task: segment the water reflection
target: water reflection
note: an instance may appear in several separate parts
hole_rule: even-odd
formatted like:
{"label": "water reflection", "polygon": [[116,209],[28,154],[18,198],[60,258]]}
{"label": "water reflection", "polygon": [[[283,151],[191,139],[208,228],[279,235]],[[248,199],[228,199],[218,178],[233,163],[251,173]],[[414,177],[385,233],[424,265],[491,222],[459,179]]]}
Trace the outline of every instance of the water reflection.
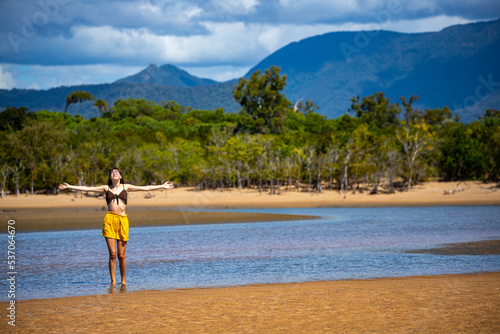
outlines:
{"label": "water reflection", "polygon": [[127,292],[127,285],[125,284],[117,284],[119,285],[114,284],[110,284],[108,291],[108,294],[123,293]]}

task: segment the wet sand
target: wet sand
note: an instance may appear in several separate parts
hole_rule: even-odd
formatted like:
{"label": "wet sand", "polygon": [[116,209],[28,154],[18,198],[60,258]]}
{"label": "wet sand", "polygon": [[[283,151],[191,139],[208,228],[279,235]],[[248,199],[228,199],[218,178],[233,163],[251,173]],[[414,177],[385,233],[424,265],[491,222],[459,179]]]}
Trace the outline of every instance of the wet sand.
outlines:
{"label": "wet sand", "polygon": [[[500,333],[500,272],[469,275],[452,275],[302,283],[296,284],[275,284],[225,288],[160,291],[125,292],[118,286],[114,294],[108,295],[20,301],[16,303],[17,312],[16,332],[23,333],[115,332],[134,333],[236,333],[316,333],[320,332],[341,333],[365,332],[388,333]],[[5,332],[8,321],[4,318],[0,327]],[[8,303],[0,303],[0,309],[5,309]]]}
{"label": "wet sand", "polygon": [[488,240],[484,241],[460,243],[444,244],[443,247],[438,247],[429,249],[415,250],[409,250],[405,252],[408,253],[430,254],[437,255],[500,255],[500,240]]}
{"label": "wet sand", "polygon": [[[84,207],[73,207],[19,208],[9,211],[0,212],[1,221],[14,220],[17,232],[80,229],[101,229],[106,210],[104,207],[98,209],[82,206]],[[316,219],[316,216],[304,215],[271,214],[263,213],[225,212],[175,211],[157,207],[136,207],[126,211],[131,227],[165,225],[183,225],[246,222],[277,221],[311,219]]]}

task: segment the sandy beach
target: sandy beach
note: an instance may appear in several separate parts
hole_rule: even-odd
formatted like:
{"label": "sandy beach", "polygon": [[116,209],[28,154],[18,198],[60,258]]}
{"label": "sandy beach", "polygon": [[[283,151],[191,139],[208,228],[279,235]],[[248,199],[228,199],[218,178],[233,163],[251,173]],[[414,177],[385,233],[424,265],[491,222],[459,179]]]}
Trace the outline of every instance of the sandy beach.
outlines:
{"label": "sandy beach", "polygon": [[[259,285],[238,287],[165,291],[141,291],[127,292],[125,286],[110,287],[107,295],[16,301],[16,328],[9,326],[4,312],[0,332],[39,333],[95,332],[214,333],[268,333],[351,332],[404,333],[422,332],[451,333],[494,333],[500,331],[500,273],[478,273],[476,274],[394,278],[362,280]],[[311,219],[315,217],[245,213],[185,211],[238,208],[420,206],[475,205],[500,205],[500,191],[496,191],[496,185],[477,182],[460,183],[461,190],[445,196],[444,191],[459,189],[456,183],[427,183],[418,185],[408,192],[372,195],[358,193],[341,195],[337,192],[326,191],[321,194],[286,192],[279,196],[255,191],[210,191],[198,192],[191,189],[178,189],[168,192],[151,192],[152,198],[145,198],[144,193],[132,193],[127,210],[132,226],[148,225],[217,223],[301,219]],[[0,200],[0,213],[4,222],[13,218],[19,231],[66,229],[100,228],[106,210],[103,199],[65,193],[60,195],[8,196]],[[500,241],[491,241],[453,245],[424,251],[453,256],[457,254],[500,254]],[[8,304],[3,302],[0,307],[5,310]]]}
{"label": "sandy beach", "polygon": [[[454,205],[500,205],[500,189],[498,183],[469,182],[458,183],[448,182],[428,182],[415,185],[410,191],[397,190],[395,194],[390,194],[381,189],[379,194],[371,195],[366,192],[360,192],[341,194],[337,191],[326,190],[321,194],[306,192],[287,191],[283,186],[281,195],[270,195],[266,192],[261,193],[257,190],[240,190],[231,189],[222,191],[218,190],[196,191],[192,188],[179,188],[166,192],[162,191],[150,192],[151,197],[147,199],[144,192],[129,193],[129,210],[139,207],[150,209],[161,207],[177,210],[209,209],[256,208],[301,207],[363,207],[386,206],[431,206]],[[1,211],[23,208],[34,208],[87,207],[104,210],[105,202],[103,198],[83,197],[79,194],[75,197],[73,192],[65,191],[58,195],[33,195],[7,196],[0,200],[0,207]],[[454,193],[445,195],[445,191]]]}
{"label": "sandy beach", "polygon": [[[358,191],[341,194],[337,191],[325,189],[323,193],[299,192],[282,187],[282,195],[271,195],[267,192],[262,192],[244,189],[240,191],[236,189],[196,191],[192,188],[178,188],[167,191],[155,191],[148,194],[138,192],[129,194],[129,209],[139,206],[144,207],[167,207],[178,210],[187,209],[204,209],[215,208],[219,209],[248,208],[319,207],[363,207],[386,206],[425,206],[448,205],[500,205],[500,185],[496,183],[487,183],[476,181],[468,181],[459,183],[453,182],[428,182],[414,185],[410,191],[399,189],[393,194],[389,194],[385,189],[381,188],[378,194],[371,195],[366,191],[362,193]],[[99,209],[105,206],[104,198],[84,197],[80,193],[76,196],[71,191],[64,191],[58,195],[28,195],[22,194],[18,197],[10,195],[0,199],[0,209],[33,208],[66,207],[91,207]],[[453,192],[445,196],[444,192]]]}
{"label": "sandy beach", "polygon": [[[394,194],[382,193],[374,195],[359,192],[342,194],[336,191],[325,191],[320,194],[290,191],[283,191],[281,195],[273,195],[255,190],[197,191],[191,188],[179,188],[169,192],[159,191],[148,193],[130,193],[127,211],[132,226],[172,225],[218,223],[311,219],[315,217],[256,213],[200,212],[195,210],[255,208],[322,207],[365,207],[388,206],[435,206],[458,205],[500,205],[500,192],[494,183],[468,182],[459,184],[431,182],[417,185],[409,191],[398,191]],[[24,231],[101,228],[102,220],[106,210],[105,202],[102,197],[87,197],[80,193],[64,192],[58,195],[32,195],[8,196],[0,200],[0,215],[3,221],[11,219],[15,220],[19,231]],[[444,195],[451,190],[452,194]]]}
{"label": "sandy beach", "polygon": [[[500,329],[500,272],[469,275],[453,275],[345,281],[317,282],[294,284],[276,284],[226,288],[156,291],[124,292],[120,287],[106,295],[20,301],[16,303],[17,312],[16,333],[67,333],[71,332],[92,333],[273,333],[352,333],[365,332],[388,333],[498,333]],[[6,332],[7,326],[5,318],[0,327]],[[7,303],[0,303],[0,307],[5,310]]]}
{"label": "sandy beach", "polygon": [[[160,191],[148,193],[129,193],[129,204],[127,211],[132,226],[172,225],[264,221],[302,219],[311,219],[315,217],[255,213],[201,212],[195,210],[255,208],[348,207],[407,206],[488,205],[500,205],[500,193],[495,183],[467,182],[459,184],[431,182],[417,185],[409,191],[398,191],[394,194],[382,193],[371,196],[367,193],[351,192],[342,195],[335,191],[325,191],[320,194],[303,192],[283,191],[282,195],[270,195],[266,193],[260,193],[256,190],[195,191],[191,188],[181,188],[166,192]],[[11,219],[15,220],[19,231],[92,228],[100,228],[106,209],[103,197],[88,197],[70,192],[64,192],[58,195],[34,195],[8,196],[0,200],[0,214],[3,221]],[[445,191],[456,191],[452,194],[444,195]]]}

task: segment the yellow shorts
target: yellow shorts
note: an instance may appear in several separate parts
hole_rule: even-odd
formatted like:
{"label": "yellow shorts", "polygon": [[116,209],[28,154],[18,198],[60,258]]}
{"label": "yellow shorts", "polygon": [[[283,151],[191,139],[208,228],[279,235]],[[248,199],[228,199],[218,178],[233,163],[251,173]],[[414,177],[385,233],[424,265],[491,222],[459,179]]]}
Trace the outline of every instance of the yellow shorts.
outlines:
{"label": "yellow shorts", "polygon": [[104,219],[102,231],[102,235],[107,238],[118,239],[116,240],[127,241],[129,238],[129,223],[127,215],[122,216],[108,211]]}

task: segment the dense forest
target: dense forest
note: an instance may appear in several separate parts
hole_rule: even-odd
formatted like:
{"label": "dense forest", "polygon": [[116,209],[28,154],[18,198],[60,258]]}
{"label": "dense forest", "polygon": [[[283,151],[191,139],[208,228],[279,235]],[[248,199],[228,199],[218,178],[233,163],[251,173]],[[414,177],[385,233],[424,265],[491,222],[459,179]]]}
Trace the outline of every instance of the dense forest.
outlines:
{"label": "dense forest", "polygon": [[[2,198],[5,194],[36,193],[57,193],[60,182],[85,185],[106,184],[110,167],[117,166],[123,171],[126,182],[143,185],[160,183],[169,180],[180,186],[191,186],[197,189],[235,189],[250,188],[277,194],[283,191],[356,191],[374,193],[410,189],[415,183],[430,180],[498,180],[500,168],[500,111],[490,109],[474,122],[465,124],[446,107],[436,109],[420,110],[412,107],[418,96],[402,97],[399,102],[390,101],[381,91],[365,97],[353,96],[349,112],[335,119],[330,119],[318,113],[316,103],[308,100],[291,104],[283,94],[287,76],[281,76],[279,67],[271,67],[263,72],[257,70],[247,79],[243,78],[234,86],[233,97],[241,106],[240,113],[227,113],[223,109],[199,110],[179,105],[173,101],[157,103],[140,99],[119,99],[109,109],[105,101],[95,100],[96,117],[87,119],[62,112],[41,111],[34,113],[23,107],[8,107],[0,113],[0,175]],[[76,92],[66,99],[66,109],[93,96],[84,92]]]}

